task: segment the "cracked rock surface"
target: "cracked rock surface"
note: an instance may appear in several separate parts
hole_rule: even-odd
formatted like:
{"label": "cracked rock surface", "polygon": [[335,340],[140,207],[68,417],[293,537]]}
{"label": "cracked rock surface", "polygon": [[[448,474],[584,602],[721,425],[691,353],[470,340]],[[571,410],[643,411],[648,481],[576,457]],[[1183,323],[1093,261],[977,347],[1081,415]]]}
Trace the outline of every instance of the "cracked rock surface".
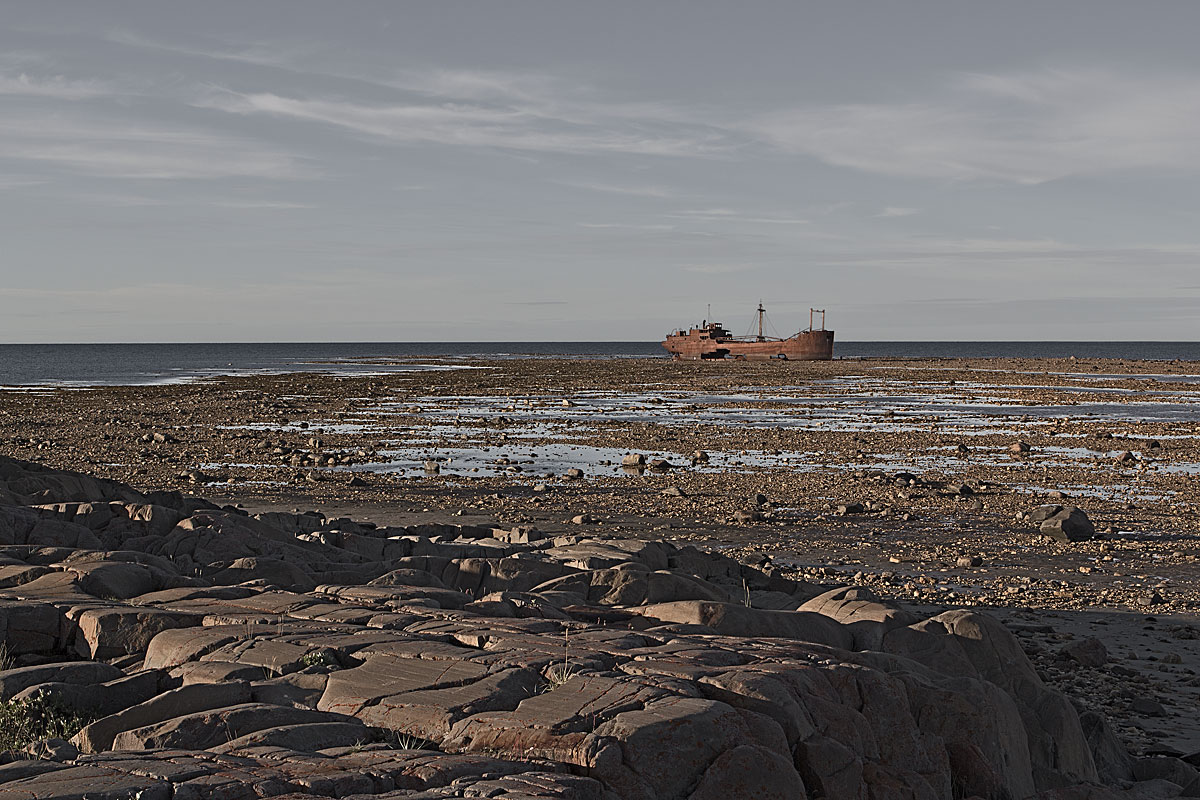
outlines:
{"label": "cracked rock surface", "polygon": [[[1186,759],[1129,754],[1101,714],[1083,714],[1044,679],[1027,653],[1039,648],[988,614],[965,608],[929,613],[884,601],[868,588],[799,581],[690,546],[600,535],[540,536],[535,531],[467,525],[376,526],[309,513],[249,513],[173,492],[144,493],[122,484],[0,456],[0,630],[10,661],[0,673],[0,697],[12,715],[31,702],[86,722],[68,741],[52,737],[6,755],[0,770],[0,798],[435,798],[458,797],[698,800],[713,798],[1092,798],[1197,796],[1200,774]],[[753,594],[771,601],[758,609],[745,601]]]}

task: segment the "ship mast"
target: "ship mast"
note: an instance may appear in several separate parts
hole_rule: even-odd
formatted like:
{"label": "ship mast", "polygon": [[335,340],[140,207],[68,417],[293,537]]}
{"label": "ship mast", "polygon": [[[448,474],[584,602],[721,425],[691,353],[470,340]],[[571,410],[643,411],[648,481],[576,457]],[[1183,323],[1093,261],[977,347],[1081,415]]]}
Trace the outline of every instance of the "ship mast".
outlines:
{"label": "ship mast", "polygon": [[761,299],[757,309],[758,315],[758,334],[757,338],[760,342],[764,339],[763,330],[763,320],[765,312]]}

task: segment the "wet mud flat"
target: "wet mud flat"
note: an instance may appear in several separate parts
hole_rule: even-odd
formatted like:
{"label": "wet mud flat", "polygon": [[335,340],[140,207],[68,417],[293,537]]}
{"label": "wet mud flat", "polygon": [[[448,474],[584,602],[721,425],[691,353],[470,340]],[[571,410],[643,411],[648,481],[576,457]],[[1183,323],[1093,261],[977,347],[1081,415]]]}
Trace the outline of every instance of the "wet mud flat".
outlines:
{"label": "wet mud flat", "polygon": [[[260,511],[318,508],[328,516],[407,526],[425,522],[534,527],[548,535],[652,536],[703,548],[796,580],[859,585],[915,608],[984,608],[1010,623],[1044,677],[1085,707],[1104,708],[1121,739],[1136,752],[1200,751],[1194,711],[1200,689],[1200,493],[1200,365],[1181,362],[1058,360],[869,360],[820,363],[678,363],[653,359],[563,360],[543,359],[449,360],[444,370],[390,371],[406,365],[381,363],[373,375],[298,374],[216,378],[173,386],[0,390],[0,453],[134,484],[145,490],[182,490]],[[1043,504],[1080,507],[1096,529],[1094,539],[1061,542],[1042,535],[1024,516]],[[1104,644],[1105,655],[1080,658],[1075,645],[1092,637]]]}

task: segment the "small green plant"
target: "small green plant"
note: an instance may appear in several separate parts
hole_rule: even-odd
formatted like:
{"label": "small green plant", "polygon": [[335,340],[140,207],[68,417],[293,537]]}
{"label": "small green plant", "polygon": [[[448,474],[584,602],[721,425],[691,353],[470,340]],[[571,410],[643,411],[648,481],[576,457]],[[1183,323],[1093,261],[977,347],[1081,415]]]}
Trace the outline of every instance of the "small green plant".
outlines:
{"label": "small green plant", "polygon": [[5,671],[14,668],[14,660],[13,655],[8,647],[7,643],[0,643],[0,671]]}
{"label": "small green plant", "polygon": [[45,694],[40,693],[20,700],[14,699],[0,704],[0,753],[18,753],[34,742],[52,738],[69,739],[81,729],[95,720],[95,716],[66,707]]}
{"label": "small green plant", "polygon": [[324,666],[329,666],[334,667],[339,666],[336,657],[330,649],[313,650],[300,658],[299,663],[305,667]]}

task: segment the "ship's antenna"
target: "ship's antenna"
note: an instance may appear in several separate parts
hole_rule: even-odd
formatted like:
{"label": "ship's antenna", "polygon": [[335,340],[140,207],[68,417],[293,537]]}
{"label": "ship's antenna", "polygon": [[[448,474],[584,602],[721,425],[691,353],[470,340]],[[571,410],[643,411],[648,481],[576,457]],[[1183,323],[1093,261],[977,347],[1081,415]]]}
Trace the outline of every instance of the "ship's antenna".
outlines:
{"label": "ship's antenna", "polygon": [[707,307],[707,311],[706,320],[711,319],[711,303],[710,303],[705,307]]}

